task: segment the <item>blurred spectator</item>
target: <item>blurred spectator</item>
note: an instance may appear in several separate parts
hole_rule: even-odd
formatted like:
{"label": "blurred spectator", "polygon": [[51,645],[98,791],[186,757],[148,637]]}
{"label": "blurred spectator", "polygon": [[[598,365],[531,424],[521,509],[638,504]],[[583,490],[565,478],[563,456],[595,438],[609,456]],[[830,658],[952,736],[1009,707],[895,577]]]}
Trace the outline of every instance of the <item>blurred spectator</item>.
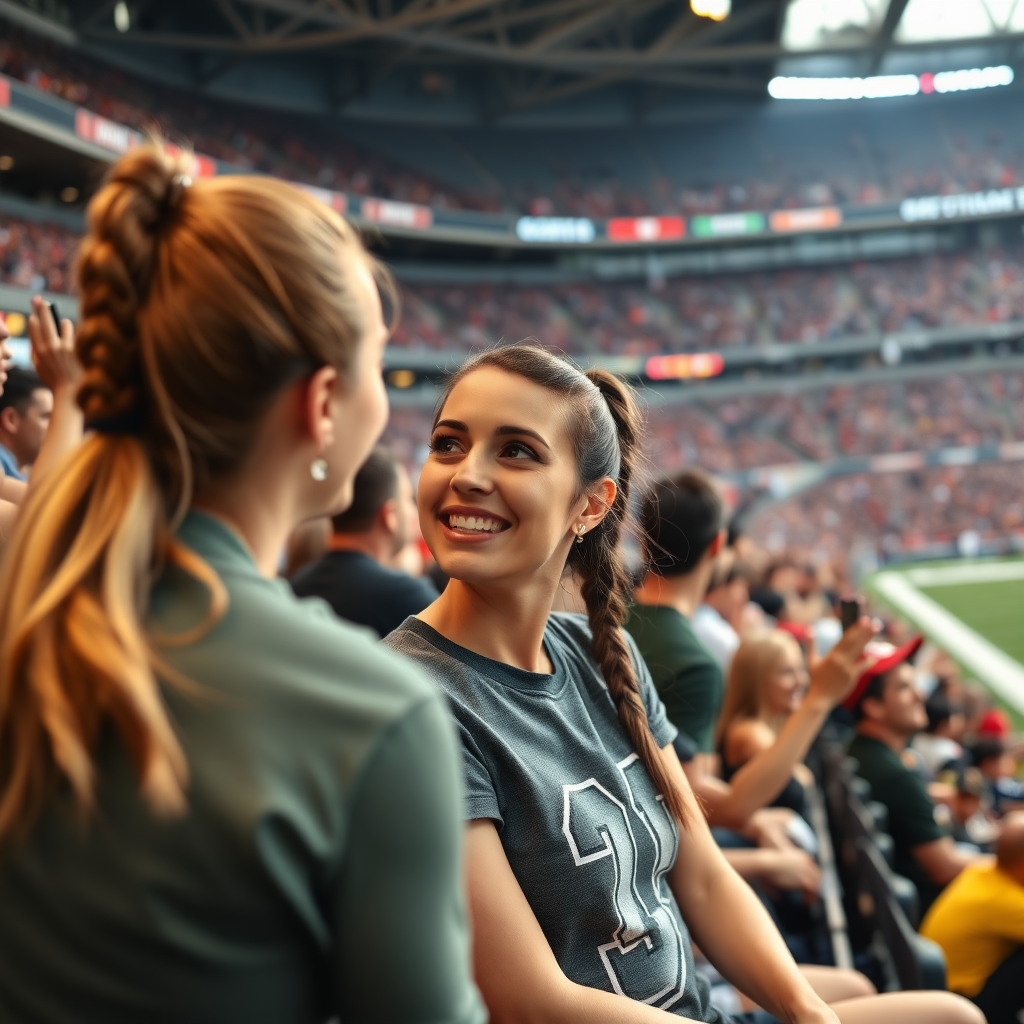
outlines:
{"label": "blurred spectator", "polygon": [[[808,685],[808,675],[802,650],[792,636],[779,629],[744,638],[733,658],[716,733],[716,747],[720,757],[722,778],[728,783],[743,765],[774,744],[781,728],[799,706]],[[789,781],[769,805],[788,808],[802,815],[806,812],[805,786],[813,784],[813,778],[804,765],[798,765]]]}
{"label": "blurred spectator", "polygon": [[298,573],[291,585],[299,597],[319,596],[327,601],[339,617],[374,629],[383,638],[411,615],[417,614],[437,597],[437,591],[428,580],[407,575],[388,566],[416,534],[417,513],[410,476],[391,451],[378,446],[357,474],[351,507],[333,517],[327,555]]}
{"label": "blurred spectator", "polygon": [[1017,760],[1006,748],[1002,739],[995,736],[981,736],[970,749],[971,761],[984,778],[987,788],[992,809],[997,816],[1001,816],[1009,811],[1024,809],[1024,786],[1015,777],[1017,770]]}
{"label": "blurred spectator", "polygon": [[18,480],[26,480],[28,471],[35,462],[44,441],[53,408],[53,394],[35,371],[13,366],[7,373],[0,398],[0,466],[6,475]]}
{"label": "blurred spectator", "polygon": [[935,897],[972,859],[936,822],[933,803],[921,776],[901,759],[913,735],[927,725],[927,717],[915,685],[913,669],[909,662],[921,645],[920,636],[897,648],[880,640],[868,645],[868,662],[844,706],[854,714],[857,732],[849,747],[849,755],[858,761],[858,774],[871,784],[871,798],[887,806],[888,828],[894,844],[894,870],[913,881],[918,891],[922,911],[930,906]]}
{"label": "blurred spectator", "polygon": [[911,747],[921,758],[929,780],[935,780],[945,769],[960,767],[964,754],[963,749],[959,741],[965,729],[966,721],[961,708],[953,704],[944,693],[935,693],[925,703],[927,726],[912,739]]}
{"label": "blurred spectator", "polygon": [[696,771],[707,770],[714,747],[714,730],[724,691],[723,673],[717,661],[697,638],[690,621],[707,589],[726,539],[725,508],[721,492],[708,475],[690,469],[655,482],[642,499],[639,519],[647,572],[639,587],[624,626],[636,642],[673,723],[697,748]]}
{"label": "blurred spectator", "polygon": [[737,561],[733,552],[727,550],[723,556],[703,600],[694,613],[692,620],[693,632],[720,664],[723,673],[727,673],[733,656],[740,642],[739,631],[742,625],[744,611],[749,601],[749,586],[745,573]]}
{"label": "blurred spectator", "polygon": [[989,1024],[1019,1024],[1024,1006],[1024,830],[1024,812],[1008,815],[996,846],[995,864],[988,860],[968,865],[938,898],[923,921],[921,933],[941,947],[945,956],[948,988],[972,999],[983,1011]]}

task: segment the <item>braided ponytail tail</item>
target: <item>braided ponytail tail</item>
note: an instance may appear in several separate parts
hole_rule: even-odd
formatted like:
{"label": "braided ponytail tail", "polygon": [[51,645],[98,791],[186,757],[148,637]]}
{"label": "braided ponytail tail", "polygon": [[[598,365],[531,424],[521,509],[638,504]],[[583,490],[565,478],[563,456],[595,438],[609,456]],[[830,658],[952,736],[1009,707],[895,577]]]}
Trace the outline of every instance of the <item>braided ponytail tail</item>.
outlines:
{"label": "braided ponytail tail", "polygon": [[111,726],[134,762],[146,800],[159,812],[181,811],[188,768],[160,695],[142,625],[152,574],[162,561],[184,563],[207,582],[211,573],[171,541],[163,495],[143,438],[146,417],[139,319],[159,257],[162,226],[180,183],[176,167],[155,148],[143,147],[121,161],[89,207],[89,234],[82,244],[77,267],[83,311],[75,348],[84,371],[78,399],[87,419],[103,428],[91,434],[30,492],[7,550],[0,585],[0,844],[25,832],[56,780],[64,777],[82,808],[90,807],[95,786],[94,752],[107,726]]}
{"label": "braided ponytail tail", "polygon": [[592,635],[592,646],[620,718],[640,758],[674,818],[685,828],[688,824],[690,812],[682,795],[669,776],[651,731],[629,649],[622,630],[631,591],[629,578],[620,553],[621,532],[629,514],[630,488],[640,456],[642,418],[631,391],[612,374],[603,370],[591,370],[585,374],[601,393],[614,423],[619,449],[619,463],[616,497],[605,518],[582,543],[572,545],[569,564],[581,580],[581,593],[587,608]]}

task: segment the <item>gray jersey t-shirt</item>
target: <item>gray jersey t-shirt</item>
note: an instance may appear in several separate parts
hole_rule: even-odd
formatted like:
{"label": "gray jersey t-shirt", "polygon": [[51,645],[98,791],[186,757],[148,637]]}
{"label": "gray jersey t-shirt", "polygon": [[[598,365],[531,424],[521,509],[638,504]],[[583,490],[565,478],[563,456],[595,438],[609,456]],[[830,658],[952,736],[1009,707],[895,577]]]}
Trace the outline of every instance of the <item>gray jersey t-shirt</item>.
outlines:
{"label": "gray jersey t-shirt", "polygon": [[[579,984],[618,993],[700,1021],[719,1022],[729,1019],[710,1003],[708,985],[695,973],[689,935],[665,876],[677,857],[678,837],[675,824],[627,736],[592,653],[590,629],[584,616],[555,614],[550,617],[543,643],[555,669],[552,675],[527,672],[481,656],[456,645],[417,618],[410,617],[383,642],[417,661],[446,693],[462,739],[469,819],[494,818],[509,863],[566,977]],[[661,748],[676,736],[641,658],[629,639],[653,736]]]}

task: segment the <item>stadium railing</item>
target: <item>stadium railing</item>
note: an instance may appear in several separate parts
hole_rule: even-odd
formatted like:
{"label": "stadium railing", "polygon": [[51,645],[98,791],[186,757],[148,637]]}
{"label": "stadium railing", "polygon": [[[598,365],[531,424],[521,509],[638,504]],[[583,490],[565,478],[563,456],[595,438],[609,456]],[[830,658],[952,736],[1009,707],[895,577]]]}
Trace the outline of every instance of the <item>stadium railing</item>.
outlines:
{"label": "stadium railing", "polygon": [[916,932],[919,916],[918,894],[912,882],[891,871],[893,849],[892,838],[884,831],[888,824],[885,806],[870,800],[870,786],[855,774],[856,762],[848,758],[834,735],[823,739],[820,751],[822,780],[836,854],[836,865],[848,923],[848,932],[855,960],[878,958],[887,988],[903,990],[946,989],[945,960],[939,947]]}

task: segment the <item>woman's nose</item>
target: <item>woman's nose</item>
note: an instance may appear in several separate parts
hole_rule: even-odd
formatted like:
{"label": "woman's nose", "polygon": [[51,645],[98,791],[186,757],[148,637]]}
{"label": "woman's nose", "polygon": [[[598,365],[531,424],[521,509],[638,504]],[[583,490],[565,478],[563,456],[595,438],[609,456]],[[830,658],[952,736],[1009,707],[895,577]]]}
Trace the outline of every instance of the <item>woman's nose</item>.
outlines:
{"label": "woman's nose", "polygon": [[465,458],[459,462],[451,481],[451,486],[457,491],[466,492],[489,493],[493,488],[493,480],[484,457],[477,454],[471,449]]}

